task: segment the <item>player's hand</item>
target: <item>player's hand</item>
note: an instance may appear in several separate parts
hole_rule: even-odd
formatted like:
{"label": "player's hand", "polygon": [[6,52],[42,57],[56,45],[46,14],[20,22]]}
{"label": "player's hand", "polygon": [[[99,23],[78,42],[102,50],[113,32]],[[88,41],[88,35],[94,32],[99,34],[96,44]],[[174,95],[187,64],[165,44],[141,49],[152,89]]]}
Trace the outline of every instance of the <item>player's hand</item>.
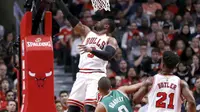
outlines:
{"label": "player's hand", "polygon": [[84,53],[85,52],[91,52],[92,50],[92,48],[90,47],[85,46],[87,45],[78,45],[80,50],[80,52]]}

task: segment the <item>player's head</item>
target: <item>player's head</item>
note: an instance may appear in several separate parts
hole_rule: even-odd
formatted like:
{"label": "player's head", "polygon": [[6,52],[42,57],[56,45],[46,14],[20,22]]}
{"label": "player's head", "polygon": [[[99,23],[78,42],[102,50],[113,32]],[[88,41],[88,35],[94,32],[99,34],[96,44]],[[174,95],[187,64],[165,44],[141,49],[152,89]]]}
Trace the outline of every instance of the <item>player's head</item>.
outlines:
{"label": "player's head", "polygon": [[99,80],[98,85],[98,89],[101,94],[106,93],[110,90],[111,86],[111,84],[110,80],[106,77],[103,77]]}
{"label": "player's head", "polygon": [[163,67],[164,67],[170,70],[173,70],[179,62],[179,56],[173,52],[171,51],[165,51],[163,55]]}
{"label": "player's head", "polygon": [[104,19],[103,19],[95,24],[94,29],[97,31],[101,31],[105,30],[107,34],[108,33],[112,33],[115,29],[116,26],[115,25],[114,21],[110,19],[106,18]]}

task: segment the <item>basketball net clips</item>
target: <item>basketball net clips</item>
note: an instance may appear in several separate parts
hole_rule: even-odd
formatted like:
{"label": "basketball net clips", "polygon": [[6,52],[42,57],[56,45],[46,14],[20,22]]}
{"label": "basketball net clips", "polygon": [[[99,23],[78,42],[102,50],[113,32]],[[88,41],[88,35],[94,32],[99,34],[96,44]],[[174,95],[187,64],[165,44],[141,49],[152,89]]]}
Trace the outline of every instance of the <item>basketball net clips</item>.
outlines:
{"label": "basketball net clips", "polygon": [[104,9],[106,11],[110,11],[110,7],[109,0],[91,0],[92,4],[93,7],[95,12],[98,10],[100,10]]}

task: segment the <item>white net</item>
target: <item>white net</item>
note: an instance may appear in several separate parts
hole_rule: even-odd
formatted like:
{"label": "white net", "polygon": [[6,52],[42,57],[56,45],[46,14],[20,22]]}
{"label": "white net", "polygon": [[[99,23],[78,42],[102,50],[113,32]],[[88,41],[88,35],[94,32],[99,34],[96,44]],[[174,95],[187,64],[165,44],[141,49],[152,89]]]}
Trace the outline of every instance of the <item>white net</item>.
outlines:
{"label": "white net", "polygon": [[101,10],[104,9],[106,11],[110,11],[110,7],[109,0],[90,0],[92,1],[92,5],[94,9],[95,13],[97,10]]}

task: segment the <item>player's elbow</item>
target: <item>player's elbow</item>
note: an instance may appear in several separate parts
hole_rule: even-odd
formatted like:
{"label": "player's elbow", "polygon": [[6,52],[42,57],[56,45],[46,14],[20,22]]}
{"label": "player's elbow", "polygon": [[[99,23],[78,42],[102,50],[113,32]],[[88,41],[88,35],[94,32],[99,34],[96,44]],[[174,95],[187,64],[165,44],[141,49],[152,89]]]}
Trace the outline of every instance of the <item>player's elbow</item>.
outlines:
{"label": "player's elbow", "polygon": [[190,101],[189,100],[188,105],[190,107],[196,107],[196,103],[194,99]]}

